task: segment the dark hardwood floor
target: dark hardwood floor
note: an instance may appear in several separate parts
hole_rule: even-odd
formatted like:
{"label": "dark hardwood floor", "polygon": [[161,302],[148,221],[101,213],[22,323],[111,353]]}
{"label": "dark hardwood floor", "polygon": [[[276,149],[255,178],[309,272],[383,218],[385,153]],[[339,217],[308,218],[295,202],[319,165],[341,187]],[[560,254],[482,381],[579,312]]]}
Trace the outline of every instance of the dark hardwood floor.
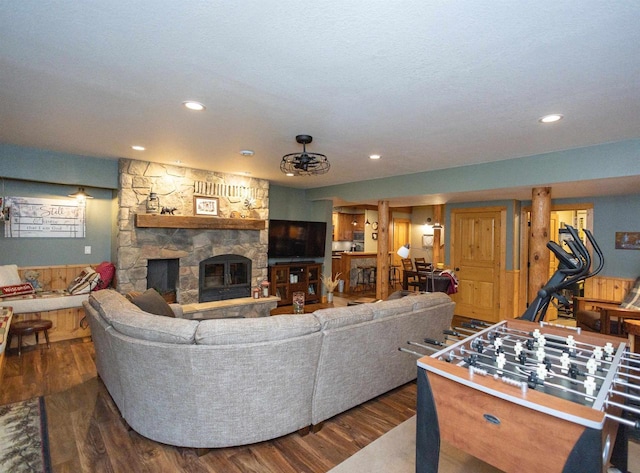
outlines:
{"label": "dark hardwood floor", "polygon": [[195,450],[168,446],[152,441],[126,429],[114,404],[103,383],[96,375],[94,346],[89,340],[52,343],[50,350],[44,346],[27,348],[19,358],[14,348],[8,352],[0,384],[0,405],[45,395],[49,427],[50,447],[54,472],[200,472],[233,473],[324,473],[415,414],[416,383],[410,383],[341,414],[325,422],[321,430],[304,436],[294,433],[269,441],[240,447],[215,449],[199,457]]}

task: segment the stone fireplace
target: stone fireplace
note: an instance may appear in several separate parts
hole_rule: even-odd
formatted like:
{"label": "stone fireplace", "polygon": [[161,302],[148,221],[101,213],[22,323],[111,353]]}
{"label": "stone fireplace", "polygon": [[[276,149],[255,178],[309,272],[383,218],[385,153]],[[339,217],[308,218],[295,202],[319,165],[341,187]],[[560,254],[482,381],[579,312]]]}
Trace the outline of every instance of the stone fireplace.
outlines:
{"label": "stone fireplace", "polygon": [[[252,287],[267,278],[268,263],[267,258],[268,238],[266,225],[262,229],[241,228],[149,228],[136,225],[136,214],[145,214],[147,200],[152,191],[159,197],[161,207],[175,208],[175,216],[194,216],[194,195],[218,199],[218,215],[202,219],[229,219],[233,221],[268,220],[268,181],[227,174],[125,159],[119,161],[119,176],[117,254],[117,290],[122,293],[147,290],[148,260],[177,260],[178,274],[176,285],[177,301],[183,305],[200,302],[200,262],[222,255],[237,255],[249,260],[251,264],[248,269],[248,297]],[[166,218],[158,214],[157,219]]]}

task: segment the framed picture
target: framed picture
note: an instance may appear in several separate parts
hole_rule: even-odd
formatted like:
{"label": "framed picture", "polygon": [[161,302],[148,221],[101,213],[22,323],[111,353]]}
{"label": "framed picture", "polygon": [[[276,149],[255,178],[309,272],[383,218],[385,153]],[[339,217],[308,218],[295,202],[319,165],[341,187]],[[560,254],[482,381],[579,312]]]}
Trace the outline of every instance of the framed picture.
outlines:
{"label": "framed picture", "polygon": [[194,211],[195,215],[199,215],[218,216],[219,198],[204,197],[200,197],[194,196]]}
{"label": "framed picture", "polygon": [[433,247],[434,243],[434,236],[432,235],[423,235],[422,238],[422,246],[425,248],[429,248]]}
{"label": "framed picture", "polygon": [[636,250],[640,250],[640,232],[615,232],[615,248],[618,249]]}
{"label": "framed picture", "polygon": [[374,232],[371,236],[372,236],[372,240],[377,240],[378,238],[378,233]]}

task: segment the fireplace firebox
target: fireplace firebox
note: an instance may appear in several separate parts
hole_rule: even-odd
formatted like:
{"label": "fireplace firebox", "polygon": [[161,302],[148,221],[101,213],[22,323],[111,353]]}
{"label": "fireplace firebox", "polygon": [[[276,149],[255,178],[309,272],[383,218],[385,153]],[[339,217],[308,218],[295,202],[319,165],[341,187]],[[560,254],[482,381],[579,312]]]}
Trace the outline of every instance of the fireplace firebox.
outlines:
{"label": "fireplace firebox", "polygon": [[205,302],[223,300],[245,297],[249,297],[251,290],[250,280],[252,272],[252,263],[250,259],[240,255],[221,255],[209,258],[200,262],[199,269],[199,302]]}

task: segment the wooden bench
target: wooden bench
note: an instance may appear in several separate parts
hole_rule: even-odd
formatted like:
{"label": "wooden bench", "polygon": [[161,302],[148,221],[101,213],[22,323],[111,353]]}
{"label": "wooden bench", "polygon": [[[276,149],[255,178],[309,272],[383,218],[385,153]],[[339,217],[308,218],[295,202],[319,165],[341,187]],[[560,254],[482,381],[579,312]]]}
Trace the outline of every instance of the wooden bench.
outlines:
{"label": "wooden bench", "polygon": [[[52,326],[47,333],[51,342],[90,337],[90,331],[88,326],[82,326],[81,321],[85,315],[82,303],[88,296],[56,296],[55,291],[64,291],[74,279],[88,266],[94,267],[98,264],[76,264],[72,265],[36,266],[18,268],[19,275],[23,281],[25,271],[34,270],[40,274],[39,280],[45,292],[50,292],[46,296],[42,296],[42,304],[38,304],[36,298],[18,298],[0,299],[0,306],[14,306],[13,323],[28,320],[42,320],[42,314],[46,313],[47,319],[51,321]],[[55,302],[44,300],[55,297]],[[55,307],[52,311],[49,307]]]}

